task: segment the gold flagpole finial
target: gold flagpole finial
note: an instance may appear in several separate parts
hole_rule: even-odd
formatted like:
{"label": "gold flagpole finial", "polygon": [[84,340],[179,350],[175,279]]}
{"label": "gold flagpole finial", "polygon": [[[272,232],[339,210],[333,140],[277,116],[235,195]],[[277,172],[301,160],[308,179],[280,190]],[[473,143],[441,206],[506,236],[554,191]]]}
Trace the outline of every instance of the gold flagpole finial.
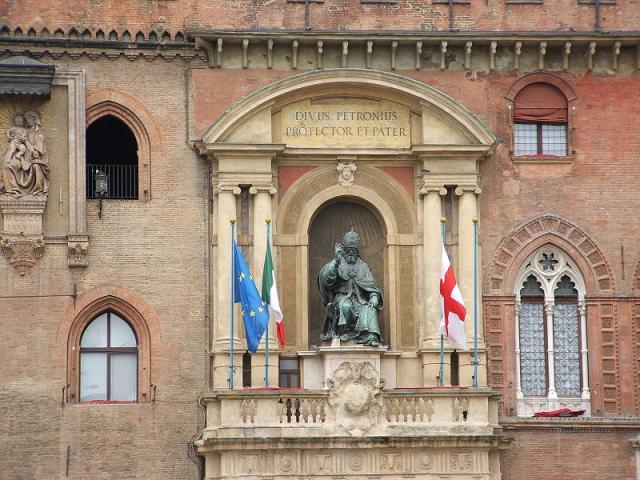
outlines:
{"label": "gold flagpole finial", "polygon": [[441,224],[445,224],[447,220],[447,218],[443,216],[443,217],[440,218],[440,220]]}
{"label": "gold flagpole finial", "polygon": [[272,219],[270,217],[266,217],[268,218],[265,218],[265,222],[266,224],[270,224],[272,223]]}
{"label": "gold flagpole finial", "polygon": [[479,219],[476,217],[475,216],[472,220],[472,221],[474,224],[478,224]]}
{"label": "gold flagpole finial", "polygon": [[236,219],[230,219],[230,224],[233,225],[236,223]]}

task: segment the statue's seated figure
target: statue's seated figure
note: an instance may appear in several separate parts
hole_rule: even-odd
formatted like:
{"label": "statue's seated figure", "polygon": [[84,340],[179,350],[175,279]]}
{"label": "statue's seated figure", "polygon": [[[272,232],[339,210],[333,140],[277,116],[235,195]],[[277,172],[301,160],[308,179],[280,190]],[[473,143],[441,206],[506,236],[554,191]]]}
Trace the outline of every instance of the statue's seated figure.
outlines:
{"label": "statue's seated figure", "polygon": [[380,345],[382,341],[378,318],[378,313],[383,307],[383,298],[382,293],[376,285],[369,267],[360,257],[359,253],[360,241],[359,235],[352,229],[343,236],[343,242],[335,245],[335,258],[324,266],[319,273],[318,280],[322,300],[325,307],[325,314],[322,329],[321,340],[332,340],[338,338],[342,341],[352,341],[359,344],[374,346]]}

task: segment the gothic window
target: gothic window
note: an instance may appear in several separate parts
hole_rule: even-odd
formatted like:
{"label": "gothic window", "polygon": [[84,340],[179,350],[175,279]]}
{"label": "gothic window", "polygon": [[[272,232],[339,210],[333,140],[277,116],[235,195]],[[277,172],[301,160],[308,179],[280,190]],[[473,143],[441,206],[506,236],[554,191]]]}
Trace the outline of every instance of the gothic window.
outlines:
{"label": "gothic window", "polygon": [[538,82],[525,87],[516,95],[514,103],[514,156],[567,156],[567,148],[568,101],[563,92],[554,86],[546,83]]}
{"label": "gothic window", "polygon": [[96,119],[86,130],[86,162],[87,166],[86,179],[86,188],[87,198],[122,199],[137,199],[139,186],[138,167],[138,145],[135,136],[129,126],[120,119],[112,115],[106,115]]}
{"label": "gothic window", "polygon": [[559,408],[590,409],[590,397],[588,383],[586,330],[586,313],[584,303],[584,283],[573,263],[564,253],[553,247],[545,247],[530,256],[519,274],[516,293],[516,342],[518,414],[528,416],[537,411],[554,410]]}
{"label": "gothic window", "polygon": [[92,320],[83,331],[80,342],[80,402],[97,401],[137,401],[138,342],[135,333],[129,324],[115,313],[109,311],[101,314]]}

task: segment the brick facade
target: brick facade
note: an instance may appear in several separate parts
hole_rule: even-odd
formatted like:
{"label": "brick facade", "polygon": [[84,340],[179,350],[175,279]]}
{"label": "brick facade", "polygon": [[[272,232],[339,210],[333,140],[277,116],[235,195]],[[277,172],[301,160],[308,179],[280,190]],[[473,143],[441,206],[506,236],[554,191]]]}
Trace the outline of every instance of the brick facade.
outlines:
{"label": "brick facade", "polygon": [[[106,113],[122,118],[135,132],[141,169],[139,201],[108,200],[98,220],[98,200],[87,200],[86,219],[90,243],[88,268],[68,268],[66,237],[45,234],[47,251],[32,271],[21,277],[0,257],[0,418],[0,478],[197,479],[201,466],[191,445],[205,423],[197,399],[211,389],[214,362],[210,359],[212,320],[218,307],[211,296],[213,228],[210,164],[195,152],[192,144],[240,98],[300,72],[291,68],[262,68],[263,54],[254,54],[253,67],[210,68],[212,53],[196,47],[190,30],[299,31],[304,28],[304,5],[299,2],[201,2],[196,6],[181,0],[150,2],[25,1],[0,4],[0,59],[17,54],[32,55],[59,68],[85,71],[87,125]],[[451,68],[437,69],[438,56],[423,56],[424,68],[403,67],[394,72],[434,87],[474,113],[497,137],[496,151],[480,163],[480,235],[488,385],[501,394],[500,415],[505,418],[505,435],[514,439],[501,456],[503,479],[530,479],[533,466],[539,479],[635,478],[637,469],[630,441],[640,433],[640,422],[592,426],[587,419],[577,425],[515,422],[515,276],[526,256],[550,241],[571,255],[586,280],[591,408],[594,416],[631,417],[640,415],[640,228],[636,218],[640,208],[640,128],[640,75],[639,0],[601,2],[600,32],[594,33],[595,6],[575,0],[565,0],[553,5],[472,2],[453,4],[453,29],[460,34],[502,32],[497,54],[509,59],[518,33],[540,34],[535,43],[552,34],[582,32],[598,40],[599,67],[590,72],[583,66],[587,45],[574,46],[576,68],[557,68],[562,42],[558,41],[547,65],[576,92],[571,105],[572,151],[568,162],[517,163],[511,156],[512,129],[509,90],[528,71],[482,67],[466,69],[461,65],[464,35]],[[69,334],[84,309],[111,295],[140,314],[148,326],[148,385],[142,386],[140,402],[130,405],[80,405],[63,386],[74,383]],[[310,2],[310,25],[314,31],[397,33],[448,32],[450,19],[447,4],[402,1],[383,3],[329,0]],[[279,197],[311,167],[289,166],[280,168]],[[412,169],[405,166],[394,173],[415,202],[419,201]],[[613,40],[602,31],[626,34],[617,71],[609,58]],[[122,42],[136,39],[135,52]],[[241,48],[236,46],[231,55],[240,58]],[[55,136],[55,125],[44,125]]]}

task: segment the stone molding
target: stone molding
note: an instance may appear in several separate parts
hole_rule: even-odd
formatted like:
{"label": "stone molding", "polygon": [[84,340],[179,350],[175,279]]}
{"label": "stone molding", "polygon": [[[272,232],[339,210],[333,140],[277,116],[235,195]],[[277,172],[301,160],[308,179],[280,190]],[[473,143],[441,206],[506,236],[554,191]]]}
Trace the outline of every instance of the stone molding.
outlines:
{"label": "stone molding", "polygon": [[580,270],[585,281],[589,294],[596,294],[615,291],[615,279],[610,267],[604,255],[590,236],[576,225],[558,216],[552,215],[543,215],[528,221],[515,228],[499,243],[491,260],[484,285],[486,294],[505,294],[513,292],[513,284],[524,260],[536,250],[547,244],[553,245],[562,250],[576,263],[576,267]]}
{"label": "stone molding", "polygon": [[[372,31],[339,32],[335,31],[307,32],[276,30],[267,32],[253,31],[226,31],[202,28],[188,29],[187,34],[207,55],[209,68],[225,68],[229,57],[227,53],[242,48],[242,68],[274,68],[274,59],[287,55],[287,67],[292,70],[305,67],[304,62],[299,62],[297,52],[302,48],[315,50],[312,64],[315,69],[326,67],[347,67],[355,61],[367,68],[372,68],[372,59],[375,54],[383,51],[388,54],[385,69],[447,70],[451,61],[447,54],[455,53],[460,59],[460,66],[467,72],[491,71],[516,72],[525,70],[532,71],[553,68],[563,71],[580,69],[592,71],[595,55],[599,58],[608,57],[609,70],[614,73],[619,70],[620,48],[624,47],[637,49],[640,39],[636,32],[609,32],[605,35],[589,33],[564,32],[560,33],[495,31],[490,32],[472,31],[443,32],[415,31],[398,32]],[[248,61],[256,51],[269,53],[263,58],[253,63]],[[324,54],[327,50],[338,48],[341,54],[337,59]],[[631,68],[638,70],[640,53],[636,50]],[[561,56],[562,61],[553,63],[547,59]],[[527,65],[524,59],[528,54],[531,58]],[[397,61],[400,54],[404,55],[403,62]],[[435,60],[425,61],[426,55],[430,56]],[[581,55],[583,48],[590,55]],[[404,50],[397,50],[401,44]]]}
{"label": "stone molding", "polygon": [[[417,221],[415,217],[413,202],[406,192],[393,177],[373,167],[363,165],[359,167],[357,180],[348,189],[348,195],[361,198],[369,203],[382,213],[388,235],[397,234],[410,234],[418,231]],[[345,188],[336,184],[335,169],[331,167],[319,167],[303,175],[289,188],[280,203],[278,214],[278,234],[292,234],[302,231],[306,232],[313,213],[327,200],[345,195]],[[310,199],[309,192],[316,192]]]}

